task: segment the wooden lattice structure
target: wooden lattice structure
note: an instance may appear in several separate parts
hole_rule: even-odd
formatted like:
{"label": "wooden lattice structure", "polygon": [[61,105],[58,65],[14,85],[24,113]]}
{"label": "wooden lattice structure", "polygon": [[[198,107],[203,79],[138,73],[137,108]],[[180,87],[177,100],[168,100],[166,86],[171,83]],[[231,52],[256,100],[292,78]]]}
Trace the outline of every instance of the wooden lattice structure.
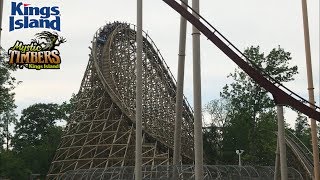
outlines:
{"label": "wooden lattice structure", "polygon": [[[134,166],[135,136],[135,87],[136,35],[135,26],[129,24],[116,22],[105,25],[98,30],[93,38],[91,52],[88,63],[77,98],[74,111],[71,115],[64,134],[55,155],[47,176],[48,179],[60,179],[64,173],[71,171],[124,166]],[[172,159],[173,149],[175,109],[175,93],[176,88],[175,81],[169,69],[155,45],[148,35],[144,32],[143,45],[143,165],[153,166],[162,165],[169,165]],[[182,137],[182,160],[190,164],[193,159],[193,117],[191,108],[185,99],[183,108]]]}

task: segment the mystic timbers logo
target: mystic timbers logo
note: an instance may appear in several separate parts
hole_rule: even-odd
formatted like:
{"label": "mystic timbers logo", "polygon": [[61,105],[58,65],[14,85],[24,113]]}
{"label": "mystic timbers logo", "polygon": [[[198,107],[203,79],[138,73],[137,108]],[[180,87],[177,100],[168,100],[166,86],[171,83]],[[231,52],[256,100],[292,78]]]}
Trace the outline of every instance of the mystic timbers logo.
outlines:
{"label": "mystic timbers logo", "polygon": [[29,69],[38,69],[36,70],[45,69],[60,69],[61,58],[59,50],[55,48],[66,41],[66,39],[60,36],[54,32],[53,33],[46,31],[42,31],[44,32],[38,33],[34,36],[37,38],[31,40],[31,44],[25,44],[17,39],[16,43],[8,50],[9,58],[9,64],[14,64],[21,68],[25,67]]}
{"label": "mystic timbers logo", "polygon": [[12,31],[16,29],[27,28],[45,28],[52,29],[58,31],[60,31],[60,11],[58,6],[53,6],[51,7],[47,6],[43,7],[39,7],[33,6],[30,4],[11,2],[11,14],[9,18],[9,31]]}

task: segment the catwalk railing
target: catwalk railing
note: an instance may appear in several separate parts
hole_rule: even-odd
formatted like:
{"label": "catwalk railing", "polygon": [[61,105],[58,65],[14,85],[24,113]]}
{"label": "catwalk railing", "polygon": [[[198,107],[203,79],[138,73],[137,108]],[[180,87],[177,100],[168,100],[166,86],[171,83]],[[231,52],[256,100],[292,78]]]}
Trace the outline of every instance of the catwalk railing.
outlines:
{"label": "catwalk railing", "polygon": [[181,15],[193,25],[209,39],[213,43],[232,60],[244,71],[257,83],[273,95],[274,99],[277,104],[290,106],[293,108],[318,121],[320,121],[320,108],[314,104],[311,103],[291,90],[269,75],[261,68],[254,63],[226,38],[204,18],[193,10],[190,6],[186,9],[175,0],[162,0]]}

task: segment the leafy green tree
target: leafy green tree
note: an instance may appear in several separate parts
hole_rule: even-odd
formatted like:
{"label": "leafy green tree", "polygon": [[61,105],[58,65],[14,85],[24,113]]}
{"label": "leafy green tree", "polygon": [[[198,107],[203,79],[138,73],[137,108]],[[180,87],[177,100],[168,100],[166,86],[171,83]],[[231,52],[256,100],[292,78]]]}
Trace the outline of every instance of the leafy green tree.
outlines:
{"label": "leafy green tree", "polygon": [[63,119],[67,121],[68,120],[70,115],[74,110],[74,105],[76,102],[76,95],[73,93],[71,96],[70,100],[67,102],[68,101],[63,102],[60,106],[60,110],[64,115]]}
{"label": "leafy green tree", "polygon": [[[27,179],[30,174],[30,173],[41,174],[41,177],[44,178],[49,169],[52,160],[57,147],[60,142],[60,139],[62,135],[63,129],[58,123],[58,122],[66,120],[71,112],[72,108],[69,102],[65,102],[60,105],[53,103],[40,103],[34,104],[23,110],[20,119],[16,123],[15,130],[15,134],[12,140],[13,147],[13,151],[18,159],[23,162],[23,166],[26,172],[30,172],[28,176],[23,176],[25,177],[21,179]],[[8,176],[9,178],[13,178],[13,176]]]}
{"label": "leafy green tree", "polygon": [[210,124],[206,127],[204,128],[203,132],[204,154],[205,152],[207,158],[206,161],[210,164],[221,164],[222,148],[223,133],[223,129],[226,124],[226,119],[228,114],[227,107],[227,103],[221,99],[211,100],[206,106],[205,105],[204,112],[209,115],[210,120]]}
{"label": "leafy green tree", "polygon": [[53,126],[48,128],[48,132],[42,139],[42,144],[36,145],[24,146],[21,151],[10,150],[1,152],[0,155],[0,179],[3,178],[5,179],[8,178],[16,180],[25,179],[29,179],[31,174],[40,174],[41,179],[45,179],[45,176],[48,171],[55,152],[58,145],[60,141],[60,138],[62,134],[62,127],[57,126]]}
{"label": "leafy green tree", "polygon": [[206,104],[204,109],[205,113],[208,113],[210,117],[210,121],[211,125],[218,127],[224,127],[228,117],[228,103],[222,99],[216,99],[211,101],[207,104]]}
{"label": "leafy green tree", "polygon": [[16,68],[8,64],[8,57],[5,51],[1,46],[0,48],[0,100],[0,149],[3,148],[3,144],[6,144],[6,149],[10,148],[9,147],[9,143],[11,135],[9,131],[9,125],[13,123],[16,119],[16,115],[14,114],[14,110],[16,106],[14,102],[14,95],[15,95],[12,91],[16,86],[19,82],[16,81],[16,80],[11,74],[12,71],[16,70]]}
{"label": "leafy green tree", "polygon": [[[276,114],[274,109],[275,105],[271,97],[266,90],[261,87],[256,83],[244,72],[241,69],[237,68],[234,73],[230,74],[229,77],[233,78],[234,82],[226,85],[220,95],[224,99],[228,102],[228,118],[223,133],[223,158],[229,163],[236,163],[236,155],[234,151],[237,149],[241,149],[245,150],[243,157],[245,163],[250,164],[273,165],[274,153],[276,146],[276,140],[274,132],[276,131]],[[265,54],[260,52],[260,48],[252,46],[244,51],[244,53],[249,59],[275,79],[281,82],[287,82],[293,80],[293,76],[298,73],[297,66],[291,66],[289,65],[291,58],[290,53],[279,47],[271,50],[269,54],[265,56]]]}
{"label": "leafy green tree", "polygon": [[13,146],[16,151],[21,151],[24,147],[31,146],[35,146],[43,144],[45,138],[49,133],[50,128],[54,127],[56,122],[62,120],[66,115],[60,110],[60,106],[58,104],[48,103],[50,104],[39,103],[30,106],[22,111],[22,114],[19,121],[16,124],[15,131],[15,135],[13,141]]}
{"label": "leafy green tree", "polygon": [[208,158],[205,160],[210,164],[219,164],[219,162],[221,155],[221,134],[218,132],[220,132],[219,127],[213,126],[208,126],[210,127],[205,127],[203,131],[203,146],[204,152],[206,156],[204,157]]}
{"label": "leafy green tree", "polygon": [[300,139],[303,144],[312,151],[311,138],[311,132],[310,125],[308,123],[308,119],[300,113],[298,113],[298,116],[295,123],[295,129],[294,133],[296,137]]}
{"label": "leafy green tree", "polygon": [[36,174],[40,174],[43,179],[44,179],[48,171],[55,152],[60,141],[60,139],[62,135],[62,127],[56,126],[52,126],[47,129],[48,132],[46,134],[42,139],[42,143],[34,146],[25,146],[22,151],[18,153],[18,157],[23,160],[25,165],[29,171]]}
{"label": "leafy green tree", "polygon": [[2,132],[2,136],[4,140],[3,141],[5,144],[6,150],[8,151],[10,146],[9,141],[11,140],[12,136],[9,129],[10,124],[15,123],[16,121],[16,114],[12,111],[14,110],[9,110],[3,113],[1,118],[2,120],[2,125],[1,125],[3,128]]}
{"label": "leafy green tree", "polygon": [[5,179],[9,178],[15,180],[19,180],[28,179],[29,174],[31,173],[30,171],[26,166],[24,162],[15,152],[9,150],[7,151],[2,151],[0,154],[0,179]]}

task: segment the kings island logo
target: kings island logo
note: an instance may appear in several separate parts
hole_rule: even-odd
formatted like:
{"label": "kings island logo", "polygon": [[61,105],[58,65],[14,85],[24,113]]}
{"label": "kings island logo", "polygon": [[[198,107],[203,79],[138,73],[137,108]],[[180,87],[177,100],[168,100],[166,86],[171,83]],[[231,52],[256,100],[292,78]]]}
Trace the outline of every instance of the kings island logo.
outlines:
{"label": "kings island logo", "polygon": [[44,31],[36,34],[34,39],[31,40],[31,43],[25,44],[21,41],[17,40],[13,46],[8,50],[9,60],[9,64],[15,65],[21,69],[25,68],[38,70],[43,69],[60,69],[61,58],[59,50],[55,48],[61,44],[66,42],[66,39],[64,37],[60,36],[55,32]]}
{"label": "kings island logo", "polygon": [[17,29],[28,28],[46,28],[51,29],[56,31],[60,31],[60,11],[58,6],[54,6],[50,7],[49,6],[41,7],[32,6],[31,4],[28,4],[20,2],[19,3],[15,2],[11,2],[11,14],[9,17],[9,31],[13,31]]}

